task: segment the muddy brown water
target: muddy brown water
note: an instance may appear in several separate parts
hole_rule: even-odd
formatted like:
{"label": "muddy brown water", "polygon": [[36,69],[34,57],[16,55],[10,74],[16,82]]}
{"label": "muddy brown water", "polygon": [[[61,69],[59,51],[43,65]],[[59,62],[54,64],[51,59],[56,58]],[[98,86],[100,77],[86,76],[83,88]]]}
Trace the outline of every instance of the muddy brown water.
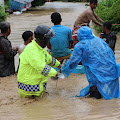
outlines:
{"label": "muddy brown water", "polygon": [[[72,96],[79,95],[80,90],[88,85],[87,79],[86,78],[84,74],[71,74],[69,77],[64,79],[65,80],[59,79],[56,87],[56,81],[54,81],[50,79],[48,81],[47,90],[48,94],[47,94],[42,98],[34,99],[22,98],[24,99],[19,99],[17,89],[17,79],[16,75],[4,78],[0,78],[0,120],[111,120],[111,119],[115,120],[119,120],[120,118],[120,100],[118,99],[106,100],[102,99],[98,100],[93,98],[86,98],[88,97],[80,98],[74,97]],[[25,30],[30,30],[34,31],[35,27],[41,24],[47,25],[51,27],[53,25],[51,22],[50,17],[51,13],[56,11],[61,13],[62,19],[62,25],[64,25],[69,26],[72,30],[74,22],[78,15],[85,9],[86,9],[85,3],[70,3],[54,2],[50,2],[52,3],[47,3],[43,6],[32,9],[31,10],[20,15],[10,15],[10,17],[6,20],[11,23],[11,27],[12,31],[10,37],[9,35],[9,40],[11,40],[13,46],[19,46],[23,41],[21,35]],[[120,62],[120,37],[118,34],[118,38],[116,46],[116,59],[119,64]],[[17,68],[18,62],[18,54],[15,58],[16,69]]]}

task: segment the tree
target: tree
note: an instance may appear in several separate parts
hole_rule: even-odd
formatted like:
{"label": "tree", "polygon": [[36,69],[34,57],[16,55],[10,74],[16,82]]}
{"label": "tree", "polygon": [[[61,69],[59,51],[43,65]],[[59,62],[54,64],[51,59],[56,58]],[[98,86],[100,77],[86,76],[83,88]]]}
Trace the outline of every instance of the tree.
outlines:
{"label": "tree", "polygon": [[[119,4],[120,6],[120,0],[101,0],[101,2],[99,2],[96,10],[97,15],[105,21],[109,21],[113,24],[120,24],[120,16],[119,18],[120,13],[120,9]],[[112,30],[116,32],[116,33],[120,31],[120,25],[113,25]],[[98,26],[94,28],[98,31],[96,32],[101,32],[101,27]]]}
{"label": "tree", "polygon": [[8,14],[6,12],[5,14],[5,9],[3,5],[0,5],[0,22],[5,21]]}

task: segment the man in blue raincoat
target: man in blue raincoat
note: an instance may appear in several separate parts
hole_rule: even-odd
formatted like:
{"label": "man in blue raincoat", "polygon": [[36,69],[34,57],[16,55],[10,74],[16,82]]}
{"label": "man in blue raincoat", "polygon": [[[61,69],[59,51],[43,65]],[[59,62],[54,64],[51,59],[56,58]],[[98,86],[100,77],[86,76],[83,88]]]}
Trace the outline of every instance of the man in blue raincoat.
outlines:
{"label": "man in blue raincoat", "polygon": [[62,72],[67,78],[74,68],[75,69],[80,62],[84,65],[85,69],[86,76],[88,80],[89,84],[87,87],[83,88],[80,92],[80,97],[88,95],[90,92],[90,96],[92,97],[99,98],[103,97],[104,99],[119,98],[119,72],[120,68],[118,63],[116,63],[114,54],[112,50],[107,44],[105,41],[100,38],[93,36],[92,32],[90,28],[86,26],[83,26],[78,30],[77,35],[79,41],[75,46],[74,50],[68,62],[66,62],[64,66],[61,69]]}

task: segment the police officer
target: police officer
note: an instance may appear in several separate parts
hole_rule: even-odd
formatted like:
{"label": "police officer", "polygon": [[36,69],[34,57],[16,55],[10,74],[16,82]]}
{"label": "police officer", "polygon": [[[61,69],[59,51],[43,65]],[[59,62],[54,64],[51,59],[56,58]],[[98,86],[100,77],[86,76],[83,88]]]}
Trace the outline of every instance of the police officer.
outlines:
{"label": "police officer", "polygon": [[34,32],[35,38],[32,42],[28,44],[20,56],[20,64],[17,77],[18,81],[18,89],[19,97],[21,98],[35,96],[42,96],[44,93],[46,89],[47,82],[49,77],[53,77],[57,75],[57,71],[53,68],[51,67],[56,67],[60,68],[60,62],[55,59],[47,52],[46,47],[48,42],[51,37],[54,37],[54,31],[47,26],[43,25],[41,25],[37,27]]}

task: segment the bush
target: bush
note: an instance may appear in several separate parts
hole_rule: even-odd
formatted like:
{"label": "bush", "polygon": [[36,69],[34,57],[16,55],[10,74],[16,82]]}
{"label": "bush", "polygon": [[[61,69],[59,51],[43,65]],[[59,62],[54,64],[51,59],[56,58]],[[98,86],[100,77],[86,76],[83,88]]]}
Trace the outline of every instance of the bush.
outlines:
{"label": "bush", "polygon": [[[120,9],[119,4],[120,6],[120,0],[101,0],[103,1],[99,2],[97,7],[96,12],[99,17],[105,21],[109,21],[113,24],[120,24],[120,16],[119,18],[120,13]],[[120,25],[113,25],[112,28],[112,30],[116,32],[116,33],[120,31]],[[101,32],[101,27],[98,26],[94,28],[98,31],[96,32]]]}
{"label": "bush", "polygon": [[4,12],[6,11],[5,10],[4,7],[0,5],[0,22],[5,21],[8,14]]}
{"label": "bush", "polygon": [[35,0],[31,3],[32,5],[32,7],[39,6],[43,5],[46,1],[47,0]]}

